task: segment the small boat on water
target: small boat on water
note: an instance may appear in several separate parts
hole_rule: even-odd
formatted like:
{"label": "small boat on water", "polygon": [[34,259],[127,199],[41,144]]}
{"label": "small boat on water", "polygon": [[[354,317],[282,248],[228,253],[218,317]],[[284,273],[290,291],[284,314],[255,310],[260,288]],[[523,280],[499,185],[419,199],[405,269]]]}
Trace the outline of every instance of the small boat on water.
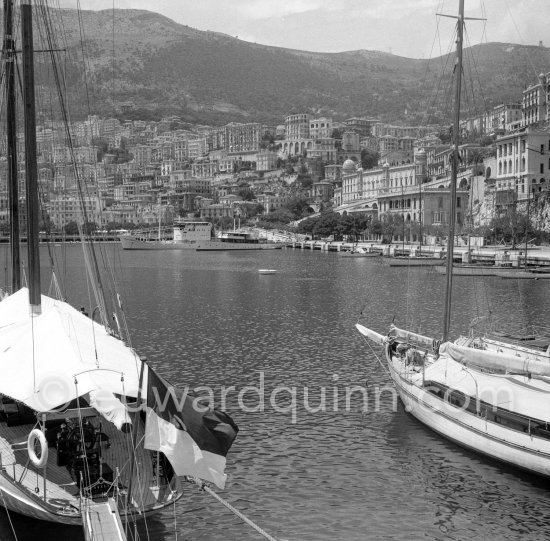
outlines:
{"label": "small boat on water", "polygon": [[343,254],[342,257],[352,257],[356,258],[365,257],[379,257],[381,254],[377,252],[371,252],[367,251],[364,247],[359,247]]}
{"label": "small boat on water", "polygon": [[275,274],[277,271],[274,269],[259,269],[258,272],[259,274],[268,275]]}
{"label": "small boat on water", "polygon": [[389,257],[384,259],[385,264],[390,267],[413,267],[436,266],[441,265],[443,259],[439,258],[426,256],[396,256],[394,257]]}
{"label": "small boat on water", "polygon": [[[452,266],[452,271],[453,276],[496,276],[496,272],[500,270],[506,272],[504,267],[499,267],[494,265],[474,264],[460,264]],[[440,265],[433,267],[436,273],[446,275],[447,271],[447,267],[440,262]]]}
{"label": "small boat on water", "polygon": [[506,279],[532,279],[536,280],[541,279],[550,279],[550,268],[544,269],[529,269],[515,268],[513,269],[503,269],[495,271],[495,275],[501,278]]}
{"label": "small boat on water", "polygon": [[[550,268],[536,267],[531,268],[480,264],[464,264],[453,266],[453,276],[496,276],[507,279],[539,279],[550,278]],[[440,265],[434,268],[437,273],[445,275],[447,271],[446,266]]]}

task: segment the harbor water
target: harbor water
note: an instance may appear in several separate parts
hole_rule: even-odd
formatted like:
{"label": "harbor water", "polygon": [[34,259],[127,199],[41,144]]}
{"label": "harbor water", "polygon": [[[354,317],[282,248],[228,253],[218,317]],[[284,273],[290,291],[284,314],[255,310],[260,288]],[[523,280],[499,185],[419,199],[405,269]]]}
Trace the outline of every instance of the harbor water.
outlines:
{"label": "harbor water", "polygon": [[[396,399],[380,350],[366,343],[354,327],[360,316],[373,328],[383,333],[391,322],[438,338],[442,325],[444,277],[424,268],[387,268],[379,258],[344,258],[338,253],[289,249],[257,252],[122,251],[118,244],[104,245],[105,255],[114,265],[134,348],[177,387],[186,387],[223,404],[241,429],[227,460],[228,485],[220,494],[279,540],[441,540],[484,539],[488,540],[545,539],[550,538],[550,494],[548,482],[488,460],[443,439],[409,416]],[[461,277],[455,279],[452,334],[466,333],[475,317],[498,327],[503,323],[518,329],[534,325],[549,325],[550,288],[548,281]],[[186,483],[184,497],[174,506],[138,525],[139,540],[259,540],[258,534],[196,486]],[[17,540],[83,539],[79,529],[38,523],[1,510],[0,515],[0,540]],[[67,250],[67,261],[59,277],[70,303],[93,310],[78,244]],[[261,268],[278,271],[267,275],[257,273]],[[45,266],[43,281],[49,283]]]}

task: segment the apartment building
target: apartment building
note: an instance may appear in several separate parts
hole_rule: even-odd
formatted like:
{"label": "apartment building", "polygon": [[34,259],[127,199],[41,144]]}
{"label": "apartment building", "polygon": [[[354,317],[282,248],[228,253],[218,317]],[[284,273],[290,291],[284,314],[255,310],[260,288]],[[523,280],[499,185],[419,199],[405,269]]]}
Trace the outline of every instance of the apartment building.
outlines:
{"label": "apartment building", "polygon": [[324,117],[316,119],[310,119],[309,138],[330,138],[332,135],[333,127],[333,123],[332,118],[327,118]]}
{"label": "apartment building", "polygon": [[285,119],[285,138],[288,140],[293,140],[310,139],[310,115],[305,113],[299,114],[288,115]]}
{"label": "apartment building", "polygon": [[550,180],[550,133],[526,129],[521,132],[513,133],[497,139],[496,144],[497,151],[496,162],[496,171],[492,172],[493,176],[496,180],[495,186],[497,193],[497,206],[505,205],[535,197],[539,193],[548,191]]}
{"label": "apartment building", "polygon": [[550,92],[549,83],[550,72],[546,74],[540,73],[537,83],[529,86],[523,92],[522,106],[523,116],[523,123],[524,127],[533,126],[545,121],[549,120],[548,101]]}
{"label": "apartment building", "polygon": [[263,126],[259,123],[248,123],[244,124],[234,123],[230,123],[224,127],[225,135],[225,149],[229,152],[254,152],[259,150],[263,134]]}

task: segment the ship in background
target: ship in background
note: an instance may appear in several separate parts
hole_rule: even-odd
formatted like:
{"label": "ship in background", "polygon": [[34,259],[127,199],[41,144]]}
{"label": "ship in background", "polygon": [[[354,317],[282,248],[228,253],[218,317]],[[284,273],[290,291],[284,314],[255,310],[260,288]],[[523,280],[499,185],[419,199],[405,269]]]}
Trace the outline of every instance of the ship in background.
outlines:
{"label": "ship in background", "polygon": [[215,251],[240,250],[261,250],[282,248],[282,244],[268,241],[251,232],[239,230],[235,230],[221,233],[218,237],[214,236],[213,225],[205,221],[196,221],[178,220],[174,223],[172,239],[162,239],[159,234],[156,238],[151,238],[149,234],[127,234],[120,237],[123,250],[180,250]]}

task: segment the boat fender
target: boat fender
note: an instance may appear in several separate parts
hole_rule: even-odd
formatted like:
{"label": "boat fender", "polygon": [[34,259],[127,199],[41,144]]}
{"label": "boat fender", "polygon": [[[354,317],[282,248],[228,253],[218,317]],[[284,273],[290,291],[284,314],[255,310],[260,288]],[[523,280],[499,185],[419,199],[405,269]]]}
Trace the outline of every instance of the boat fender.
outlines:
{"label": "boat fender", "polygon": [[[48,458],[48,446],[46,438],[44,434],[41,430],[37,429],[33,429],[30,433],[28,439],[28,452],[29,458],[35,467],[40,468],[44,468],[47,462]],[[38,442],[40,445],[40,459],[37,455],[35,451],[35,444]]]}

